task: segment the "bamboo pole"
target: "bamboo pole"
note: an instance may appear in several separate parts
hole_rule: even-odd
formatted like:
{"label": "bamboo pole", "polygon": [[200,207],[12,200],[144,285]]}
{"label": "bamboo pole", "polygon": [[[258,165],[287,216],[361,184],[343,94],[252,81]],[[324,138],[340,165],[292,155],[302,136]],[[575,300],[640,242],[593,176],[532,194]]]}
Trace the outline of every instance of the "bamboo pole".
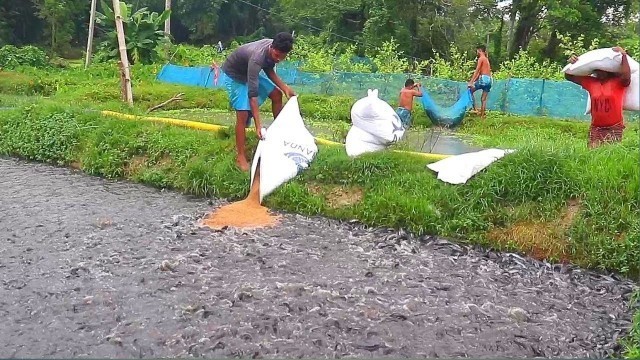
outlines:
{"label": "bamboo pole", "polygon": [[127,100],[127,89],[126,84],[127,84],[124,67],[122,61],[118,61],[118,67],[120,76],[121,94],[121,100],[124,102],[128,101]]}
{"label": "bamboo pole", "polygon": [[115,17],[115,21],[119,48],[123,71],[124,75],[125,85],[125,94],[127,101],[129,105],[133,105],[133,98],[131,86],[130,67],[127,54],[125,37],[123,24],[122,17],[120,9],[120,0],[113,0],[113,8]]}
{"label": "bamboo pole", "polygon": [[96,6],[97,0],[92,0],[91,2],[90,19],[88,33],[87,49],[86,52],[85,69],[87,69],[91,63],[93,43],[95,22]]}
{"label": "bamboo pole", "polygon": [[[164,31],[167,36],[171,35],[170,34],[170,18],[172,17],[168,17],[165,21],[164,27],[165,25]],[[165,10],[171,10],[171,0],[165,0]]]}

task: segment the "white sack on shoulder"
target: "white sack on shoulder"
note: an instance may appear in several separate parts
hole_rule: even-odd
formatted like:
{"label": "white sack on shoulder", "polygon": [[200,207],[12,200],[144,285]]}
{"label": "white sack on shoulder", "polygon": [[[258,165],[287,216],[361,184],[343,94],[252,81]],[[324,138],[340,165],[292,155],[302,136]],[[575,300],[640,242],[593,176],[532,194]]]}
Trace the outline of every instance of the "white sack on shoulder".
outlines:
{"label": "white sack on shoulder", "polygon": [[[601,70],[611,72],[619,72],[622,59],[622,54],[611,49],[613,48],[602,48],[589,51],[579,56],[577,62],[573,64],[567,64],[562,70],[562,72],[572,75],[581,76],[587,76],[592,74],[594,70]],[[632,74],[640,70],[640,64],[634,59],[627,55],[627,57]]]}

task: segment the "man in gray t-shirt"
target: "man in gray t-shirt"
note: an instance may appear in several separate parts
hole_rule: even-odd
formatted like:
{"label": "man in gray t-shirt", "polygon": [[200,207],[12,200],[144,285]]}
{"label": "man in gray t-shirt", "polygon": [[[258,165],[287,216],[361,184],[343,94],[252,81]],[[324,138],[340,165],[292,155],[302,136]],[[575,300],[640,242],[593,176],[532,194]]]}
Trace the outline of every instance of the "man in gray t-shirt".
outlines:
{"label": "man in gray t-shirt", "polygon": [[290,33],[279,33],[272,39],[265,39],[242,45],[230,54],[222,66],[222,70],[225,74],[224,83],[227,90],[232,108],[236,111],[236,143],[237,155],[236,164],[242,171],[248,171],[250,167],[245,155],[245,130],[250,124],[250,119],[254,118],[256,131],[260,139],[262,138],[259,108],[269,97],[272,102],[272,112],[275,119],[282,109],[282,96],[283,92],[288,98],[295,96],[295,92],[281,80],[274,70],[275,65],[284,59],[292,49],[294,40]]}

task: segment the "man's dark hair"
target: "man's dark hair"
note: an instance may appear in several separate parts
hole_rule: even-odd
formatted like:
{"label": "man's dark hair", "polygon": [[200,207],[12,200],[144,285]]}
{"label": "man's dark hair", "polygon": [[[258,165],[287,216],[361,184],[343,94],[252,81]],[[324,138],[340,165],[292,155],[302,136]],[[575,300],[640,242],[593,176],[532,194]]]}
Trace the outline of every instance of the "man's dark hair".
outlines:
{"label": "man's dark hair", "polygon": [[286,32],[282,32],[277,34],[274,38],[271,46],[275,49],[283,52],[288,53],[293,49],[294,39],[292,35]]}
{"label": "man's dark hair", "polygon": [[476,46],[476,49],[480,50],[485,53],[486,53],[486,46],[484,45],[480,45]]}
{"label": "man's dark hair", "polygon": [[415,83],[413,79],[407,79],[405,82],[405,87],[409,87],[414,85]]}

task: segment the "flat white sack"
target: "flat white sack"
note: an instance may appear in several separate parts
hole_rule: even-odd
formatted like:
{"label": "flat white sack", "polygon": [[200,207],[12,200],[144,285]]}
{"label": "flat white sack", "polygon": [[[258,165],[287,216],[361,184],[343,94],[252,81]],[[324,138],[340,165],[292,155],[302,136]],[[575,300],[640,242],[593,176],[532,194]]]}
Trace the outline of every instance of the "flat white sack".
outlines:
{"label": "flat white sack", "polygon": [[352,126],[347,135],[345,144],[347,155],[351,157],[356,157],[365,153],[383,150],[387,147],[387,141],[379,138],[355,126]]}
{"label": "flat white sack", "polygon": [[[567,64],[562,70],[562,72],[572,75],[581,76],[587,76],[592,74],[594,70],[601,70],[611,72],[619,72],[622,59],[622,54],[618,52],[613,51],[612,48],[602,48],[589,51],[579,56],[577,62],[573,64]],[[629,56],[627,56],[630,68],[632,74],[640,70],[640,64]]]}
{"label": "flat white sack", "polygon": [[473,176],[488,166],[492,163],[510,153],[514,152],[514,150],[505,150],[492,148],[476,152],[468,153],[449,157],[434,163],[428,164],[428,168],[438,173],[438,179],[451,184],[464,184]]}
{"label": "flat white sack", "polygon": [[258,164],[260,165],[260,185],[259,190],[261,204],[263,199],[281,185],[298,175],[301,171],[307,168],[316,155],[318,150],[314,137],[306,128],[301,115],[297,98],[293,96],[286,104],[271,126],[267,129],[265,139],[260,141],[253,159],[251,174],[251,185],[254,178]]}
{"label": "flat white sack", "polygon": [[[633,111],[640,111],[640,72],[636,72],[631,74],[631,80],[630,84],[627,88],[625,93],[625,97],[623,101],[623,109]],[[591,113],[591,101],[590,96],[587,92],[588,96],[585,114],[586,115]]]}
{"label": "flat white sack", "polygon": [[369,89],[367,96],[357,101],[351,108],[351,117],[353,125],[381,139],[386,140],[388,144],[400,140],[403,136],[405,131],[399,117],[391,106],[383,100],[378,98],[378,89],[373,90]]}

